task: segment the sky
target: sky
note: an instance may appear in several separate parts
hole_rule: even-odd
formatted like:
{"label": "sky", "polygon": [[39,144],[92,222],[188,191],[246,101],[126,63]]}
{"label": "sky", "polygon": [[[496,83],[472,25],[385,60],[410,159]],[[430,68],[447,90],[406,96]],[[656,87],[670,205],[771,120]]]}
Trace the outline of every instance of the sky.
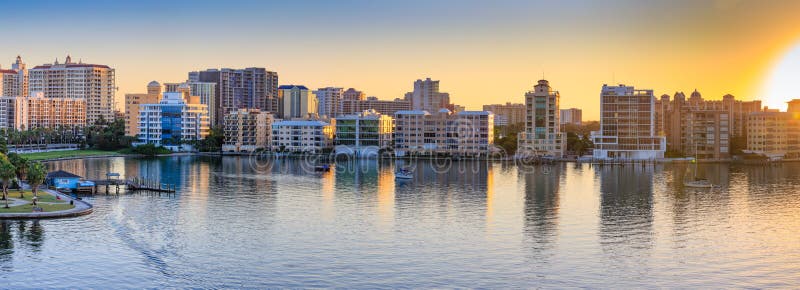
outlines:
{"label": "sky", "polygon": [[29,67],[64,59],[67,54],[86,63],[106,64],[116,69],[117,99],[121,104],[125,93],[145,92],[148,81],[176,82],[185,80],[188,71],[212,68],[264,67],[279,74],[280,84],[301,84],[314,88],[330,86],[355,88],[382,99],[394,99],[413,89],[413,80],[429,77],[441,81],[440,90],[450,93],[452,102],[477,110],[489,103],[524,102],[524,93],[544,76],[561,95],[561,108],[580,107],[586,120],[599,118],[599,92],[603,84],[621,83],[655,91],[657,96],[699,90],[706,99],[719,99],[728,92],[743,100],[762,99],[770,106],[781,106],[787,99],[800,98],[800,89],[791,76],[800,76],[800,58],[786,56],[800,50],[800,1],[789,0],[749,1],[726,0],[552,1],[353,1],[14,1],[0,0],[0,36],[0,65],[7,69],[17,55],[21,55]]}

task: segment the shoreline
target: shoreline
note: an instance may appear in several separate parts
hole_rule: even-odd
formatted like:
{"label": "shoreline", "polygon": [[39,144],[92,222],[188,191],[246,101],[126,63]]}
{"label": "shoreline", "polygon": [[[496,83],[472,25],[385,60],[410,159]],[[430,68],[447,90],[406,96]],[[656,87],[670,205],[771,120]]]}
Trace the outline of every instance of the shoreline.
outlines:
{"label": "shoreline", "polygon": [[71,196],[65,195],[56,191],[48,189],[41,189],[39,190],[55,196],[59,196],[67,202],[72,201],[74,206],[73,208],[61,211],[45,212],[15,213],[0,213],[0,220],[17,220],[44,219],[67,218],[76,217],[91,214],[94,206],[85,201],[72,198]]}

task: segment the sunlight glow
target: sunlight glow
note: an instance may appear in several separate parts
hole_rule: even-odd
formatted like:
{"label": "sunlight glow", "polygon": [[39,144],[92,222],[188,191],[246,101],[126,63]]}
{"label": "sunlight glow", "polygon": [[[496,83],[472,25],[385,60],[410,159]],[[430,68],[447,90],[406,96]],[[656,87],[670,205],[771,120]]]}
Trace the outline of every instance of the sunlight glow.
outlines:
{"label": "sunlight glow", "polygon": [[800,42],[783,55],[782,59],[776,63],[766,80],[764,90],[766,93],[763,100],[764,105],[784,111],[787,107],[786,102],[792,99],[800,99]]}

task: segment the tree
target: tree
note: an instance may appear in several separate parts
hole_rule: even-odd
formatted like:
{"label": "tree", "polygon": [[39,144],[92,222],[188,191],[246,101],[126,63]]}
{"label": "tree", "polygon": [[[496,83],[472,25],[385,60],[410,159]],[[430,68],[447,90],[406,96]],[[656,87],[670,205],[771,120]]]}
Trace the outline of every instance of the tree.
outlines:
{"label": "tree", "polygon": [[16,175],[16,169],[12,163],[8,159],[5,155],[0,155],[0,180],[2,180],[3,199],[5,200],[5,208],[9,208],[8,199],[8,187],[10,182]]}
{"label": "tree", "polygon": [[26,166],[28,167],[27,178],[27,183],[31,186],[34,199],[34,205],[36,205],[35,201],[37,197],[38,187],[40,185],[44,182],[46,175],[46,170],[42,164],[38,162],[31,162]]}
{"label": "tree", "polygon": [[28,160],[20,155],[12,152],[12,153],[7,154],[8,160],[15,166],[16,170],[16,176],[20,179],[24,179],[28,168]]}

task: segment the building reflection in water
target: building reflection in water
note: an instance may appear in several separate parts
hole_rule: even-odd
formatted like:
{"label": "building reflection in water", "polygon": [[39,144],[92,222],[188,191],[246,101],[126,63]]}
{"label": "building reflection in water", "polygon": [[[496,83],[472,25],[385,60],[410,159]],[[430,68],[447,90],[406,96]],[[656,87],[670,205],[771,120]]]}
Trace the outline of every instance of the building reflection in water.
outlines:
{"label": "building reflection in water", "polygon": [[645,252],[652,248],[654,239],[653,188],[653,181],[654,170],[653,166],[626,165],[622,166],[598,166],[594,168],[599,175],[600,185],[600,231],[599,235],[601,247],[606,254],[611,255],[614,260],[624,260],[634,257],[644,257]]}
{"label": "building reflection in water", "polygon": [[15,250],[15,244],[21,247],[17,250],[28,253],[38,253],[42,251],[42,247],[45,241],[45,231],[39,220],[27,221],[18,221],[4,220],[0,222],[0,270],[11,267]]}
{"label": "building reflection in water", "polygon": [[558,228],[559,194],[560,184],[565,164],[560,163],[552,165],[545,165],[525,167],[520,167],[519,174],[523,175],[525,193],[524,200],[524,227],[526,236],[532,240],[531,248],[536,251],[540,251],[551,248],[555,243]]}

